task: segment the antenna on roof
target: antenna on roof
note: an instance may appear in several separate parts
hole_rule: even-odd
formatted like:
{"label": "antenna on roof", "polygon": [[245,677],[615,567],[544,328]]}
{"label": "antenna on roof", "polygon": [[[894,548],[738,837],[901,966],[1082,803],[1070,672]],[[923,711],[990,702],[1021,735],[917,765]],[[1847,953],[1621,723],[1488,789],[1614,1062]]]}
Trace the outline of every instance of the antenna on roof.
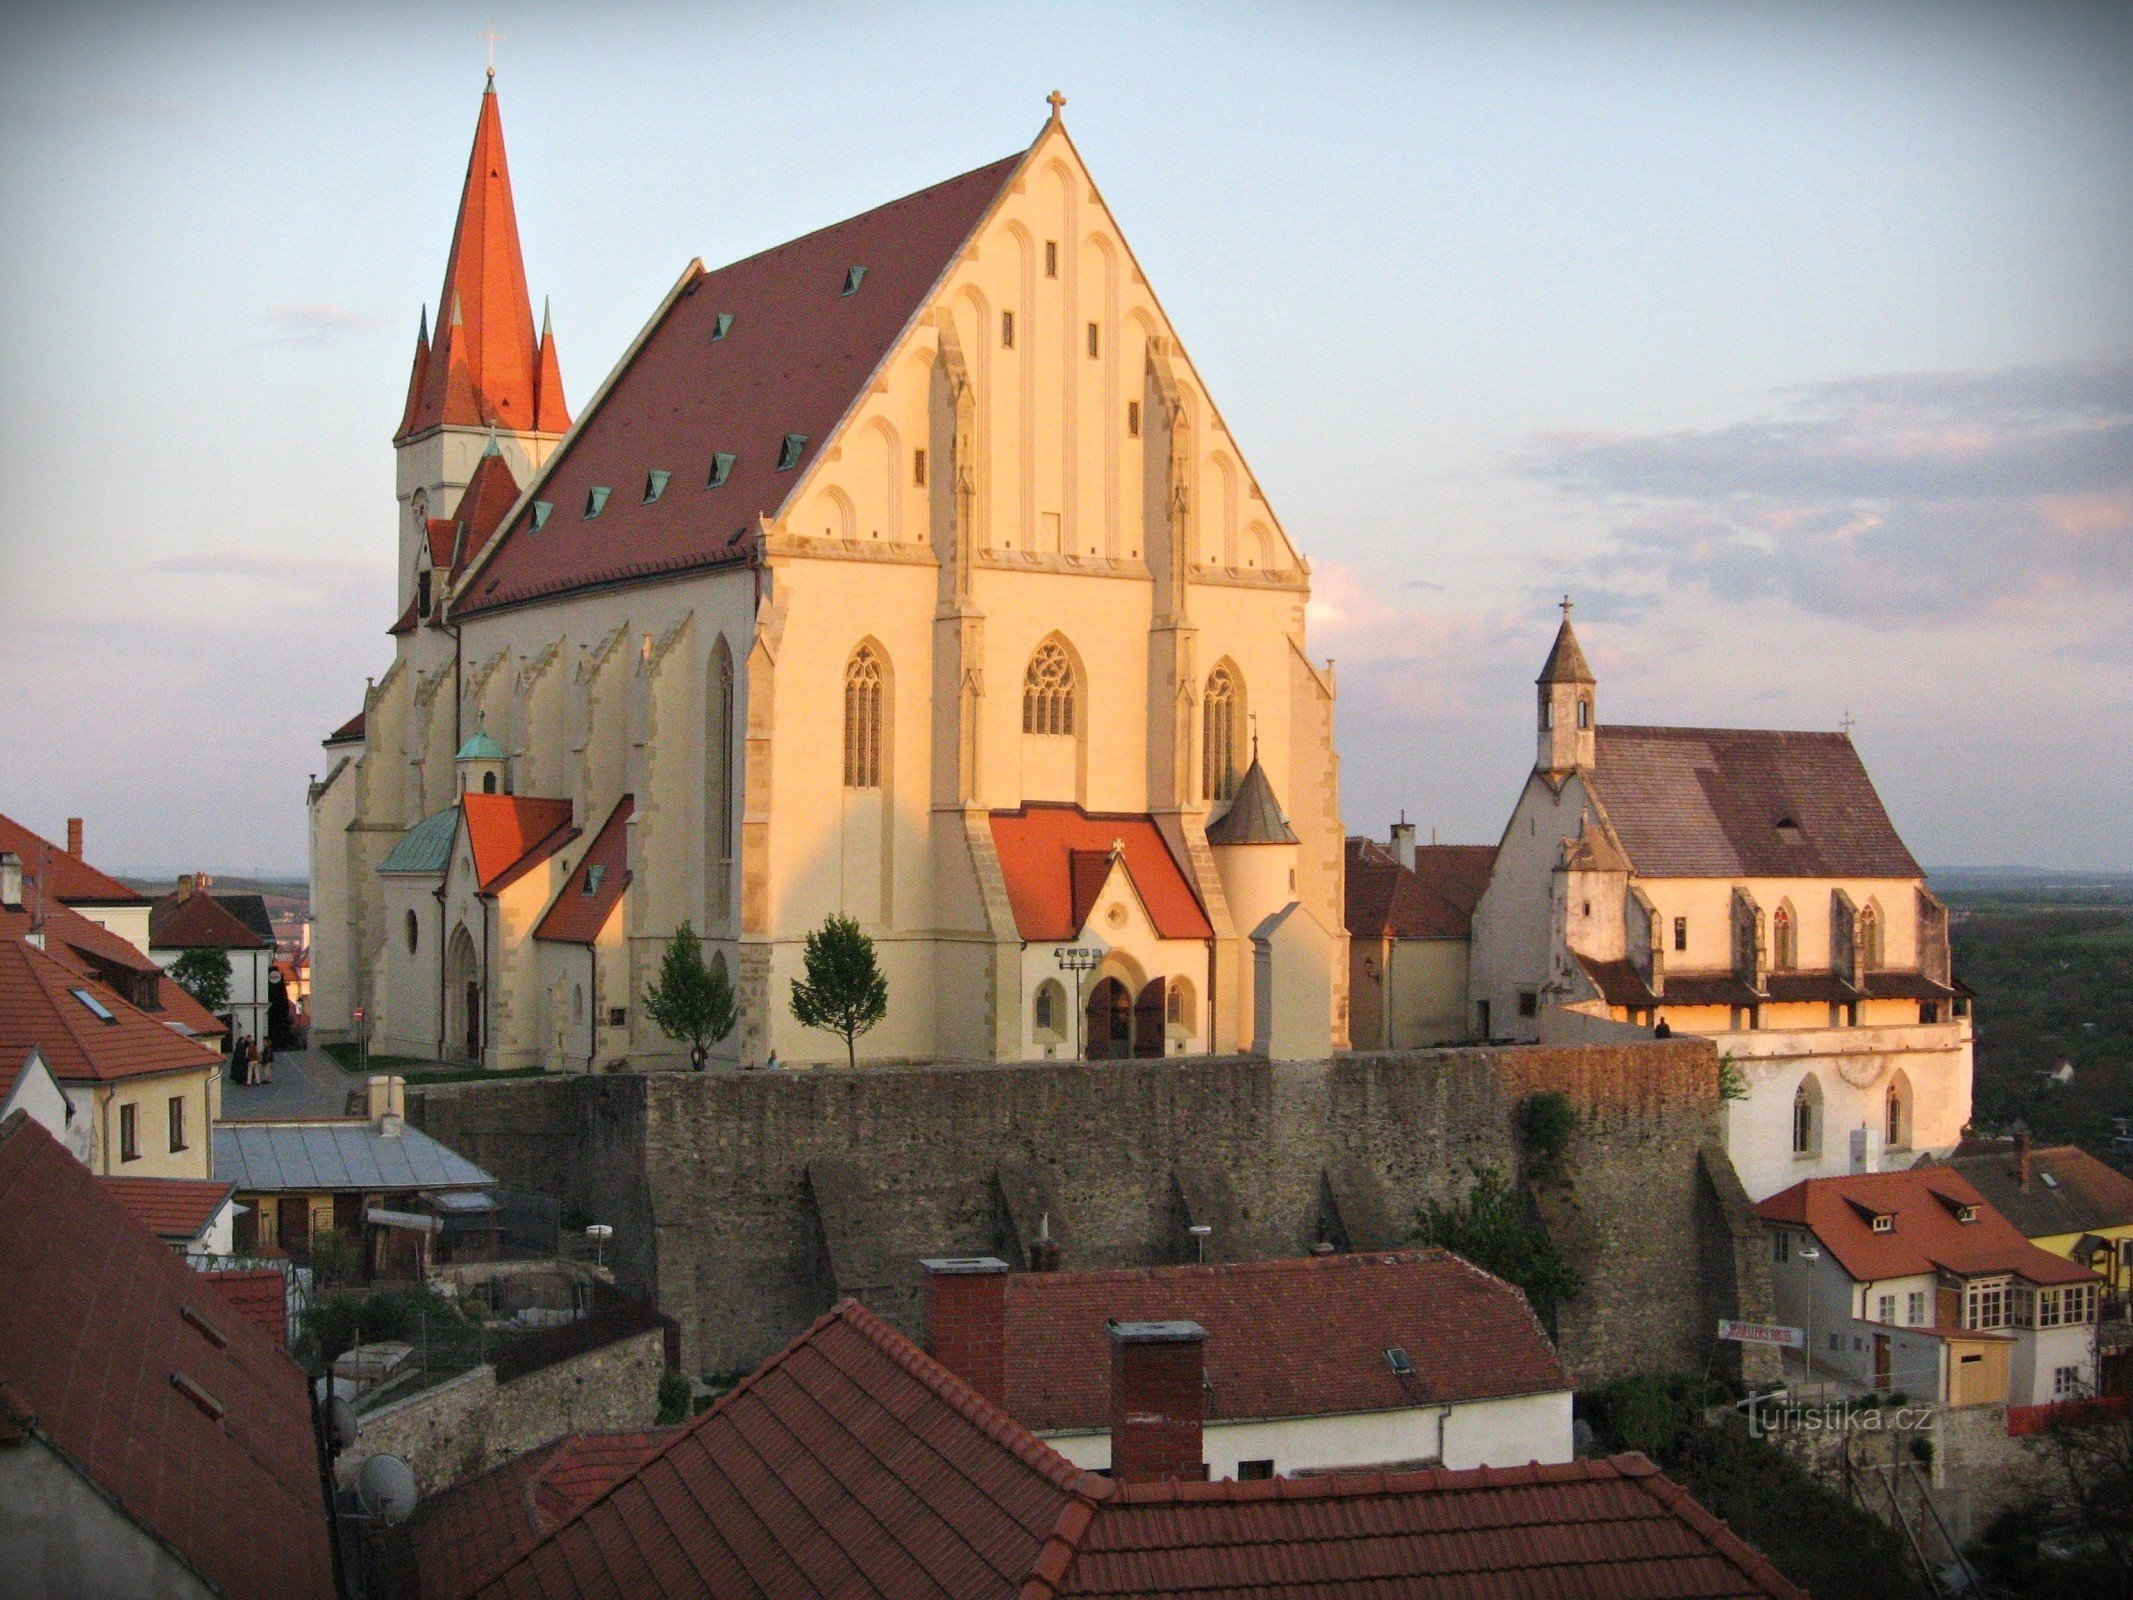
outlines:
{"label": "antenna on roof", "polygon": [[1840,719],[1840,731],[1848,738],[1857,722],[1847,707]]}

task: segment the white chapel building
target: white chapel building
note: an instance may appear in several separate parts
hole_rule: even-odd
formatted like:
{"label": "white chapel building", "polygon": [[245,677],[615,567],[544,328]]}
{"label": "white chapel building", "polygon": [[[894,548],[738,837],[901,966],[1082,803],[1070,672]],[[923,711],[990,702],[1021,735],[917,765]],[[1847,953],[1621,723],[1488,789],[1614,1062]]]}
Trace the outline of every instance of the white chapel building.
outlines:
{"label": "white chapel building", "polygon": [[[841,1060],[841,1043],[789,1015],[805,935],[837,912],[872,936],[889,982],[888,1018],[859,1042],[865,1060],[978,1060],[1232,1052],[1318,1057],[1346,1045],[1346,956],[1331,667],[1305,647],[1309,571],[1268,504],[1054,111],[1028,150],[713,272],[692,261],[574,423],[564,401],[556,341],[531,315],[493,82],[485,96],[433,332],[426,316],[396,445],[400,510],[394,662],[327,745],[328,771],[312,787],[315,1030],[328,1041],[362,1026],[380,1051],[567,1070],[682,1060],[641,1005],[667,939],[688,921],[735,980],[743,1019],[716,1062]],[[1070,945],[1092,952],[1082,972],[1055,953]]]}

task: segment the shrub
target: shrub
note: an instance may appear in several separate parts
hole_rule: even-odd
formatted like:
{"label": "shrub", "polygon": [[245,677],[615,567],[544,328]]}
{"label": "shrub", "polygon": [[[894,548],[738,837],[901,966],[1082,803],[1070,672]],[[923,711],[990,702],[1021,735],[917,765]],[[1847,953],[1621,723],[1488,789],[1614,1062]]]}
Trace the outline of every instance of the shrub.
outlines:
{"label": "shrub", "polygon": [[1553,1167],[1560,1162],[1577,1127],[1577,1114],[1567,1097],[1558,1091],[1546,1091],[1529,1096],[1522,1104],[1520,1113],[1521,1135],[1541,1166]]}
{"label": "shrub", "polygon": [[1424,1241],[1446,1249],[1522,1289],[1545,1324],[1553,1330],[1559,1306],[1574,1299],[1580,1287],[1579,1275],[1564,1262],[1520,1194],[1498,1170],[1475,1165],[1467,1195],[1448,1204],[1427,1203],[1419,1218]]}
{"label": "shrub", "polygon": [[657,1386],[657,1425],[670,1426],[681,1422],[690,1414],[691,1386],[688,1379],[680,1372],[667,1372],[662,1375]]}

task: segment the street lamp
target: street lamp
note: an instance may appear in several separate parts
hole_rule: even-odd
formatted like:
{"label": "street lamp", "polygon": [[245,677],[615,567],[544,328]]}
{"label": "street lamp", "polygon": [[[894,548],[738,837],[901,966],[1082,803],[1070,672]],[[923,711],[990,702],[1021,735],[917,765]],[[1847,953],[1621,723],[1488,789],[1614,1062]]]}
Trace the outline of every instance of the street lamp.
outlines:
{"label": "street lamp", "polygon": [[1075,1017],[1075,1058],[1080,1059],[1083,1051],[1082,1034],[1082,1002],[1080,992],[1081,976],[1099,966],[1103,954],[1100,950],[1078,945],[1055,946],[1054,955],[1061,969],[1074,976],[1072,1009]]}
{"label": "street lamp", "polygon": [[[1806,1347],[1803,1352],[1804,1362],[1803,1384],[1811,1384],[1814,1349],[1814,1314],[1816,1290],[1813,1274],[1811,1269],[1807,1277]],[[1807,1243],[1794,1253],[1797,1260],[1811,1265],[1821,1260],[1821,1252],[1813,1243]]]}

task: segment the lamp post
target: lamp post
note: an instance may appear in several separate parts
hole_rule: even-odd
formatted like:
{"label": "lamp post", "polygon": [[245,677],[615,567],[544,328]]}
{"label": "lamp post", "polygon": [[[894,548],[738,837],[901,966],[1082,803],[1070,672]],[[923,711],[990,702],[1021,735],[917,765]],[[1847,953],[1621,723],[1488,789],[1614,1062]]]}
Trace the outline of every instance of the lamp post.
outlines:
{"label": "lamp post", "polygon": [[1072,1007],[1075,1019],[1075,1059],[1080,1059],[1083,1053],[1082,1030],[1083,1005],[1080,993],[1081,976],[1097,968],[1102,959],[1102,951],[1093,948],[1077,945],[1055,947],[1054,956],[1061,970],[1074,975]]}
{"label": "lamp post", "polygon": [[1797,1260],[1808,1264],[1806,1306],[1806,1346],[1803,1352],[1804,1366],[1803,1384],[1811,1384],[1814,1349],[1814,1315],[1816,1292],[1813,1267],[1821,1258],[1821,1252],[1812,1242],[1802,1246],[1795,1254]]}

